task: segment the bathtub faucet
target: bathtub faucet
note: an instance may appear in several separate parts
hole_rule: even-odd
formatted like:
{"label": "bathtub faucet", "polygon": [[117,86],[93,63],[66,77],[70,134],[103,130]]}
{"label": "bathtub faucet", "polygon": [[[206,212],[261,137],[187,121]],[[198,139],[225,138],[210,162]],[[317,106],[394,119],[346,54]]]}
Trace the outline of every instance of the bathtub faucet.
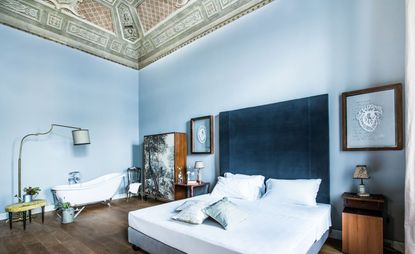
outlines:
{"label": "bathtub faucet", "polygon": [[79,171],[73,171],[69,173],[68,183],[71,184],[76,184],[80,182],[81,180],[81,176]]}

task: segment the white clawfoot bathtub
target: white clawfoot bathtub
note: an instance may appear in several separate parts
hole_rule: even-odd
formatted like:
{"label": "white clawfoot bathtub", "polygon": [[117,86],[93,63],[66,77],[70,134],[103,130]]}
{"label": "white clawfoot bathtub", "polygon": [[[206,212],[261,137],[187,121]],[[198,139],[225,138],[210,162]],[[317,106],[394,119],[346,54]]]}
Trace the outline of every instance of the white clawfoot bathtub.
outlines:
{"label": "white clawfoot bathtub", "polygon": [[116,194],[123,179],[123,173],[112,173],[94,179],[86,182],[75,184],[62,185],[56,186],[51,188],[55,196],[59,201],[68,202],[74,207],[77,207],[89,204],[105,201],[111,201],[112,197]]}

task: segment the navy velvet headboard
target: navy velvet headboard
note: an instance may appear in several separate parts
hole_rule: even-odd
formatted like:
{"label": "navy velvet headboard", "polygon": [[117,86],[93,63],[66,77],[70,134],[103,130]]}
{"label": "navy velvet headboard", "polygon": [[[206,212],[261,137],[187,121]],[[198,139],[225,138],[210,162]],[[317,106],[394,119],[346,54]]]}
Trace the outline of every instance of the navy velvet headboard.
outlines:
{"label": "navy velvet headboard", "polygon": [[328,96],[329,95],[321,95],[261,106],[219,113],[220,171],[221,176],[226,172],[249,174],[260,174],[268,178],[291,179],[312,179],[321,178],[322,182],[317,197],[317,202],[324,203],[330,203],[329,150]]}

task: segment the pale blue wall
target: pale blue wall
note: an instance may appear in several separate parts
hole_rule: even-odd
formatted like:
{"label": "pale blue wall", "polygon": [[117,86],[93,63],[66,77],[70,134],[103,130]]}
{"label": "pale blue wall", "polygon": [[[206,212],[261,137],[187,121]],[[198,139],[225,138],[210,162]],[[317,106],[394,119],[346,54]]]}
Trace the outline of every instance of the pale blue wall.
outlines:
{"label": "pale blue wall", "polygon": [[39,138],[32,138],[25,143],[23,154],[23,186],[32,185],[42,187],[41,197],[45,196],[51,201],[50,186],[66,184],[68,171],[81,170],[84,181],[110,172],[121,172],[137,161],[137,151],[133,156],[134,145],[138,145],[138,72],[134,70],[32,35],[4,26],[0,25],[0,143],[0,211],[4,211],[4,206],[14,201],[11,197],[17,193],[17,162],[19,142],[23,135],[34,132],[47,131],[51,123],[57,123],[82,127],[90,129],[91,145],[76,147],[72,145],[70,129],[57,128],[53,134]]}
{"label": "pale blue wall", "polygon": [[[372,178],[368,182],[368,191],[386,194],[388,201],[387,212],[390,220],[386,225],[386,238],[403,241],[403,221],[404,155],[404,151],[368,152],[342,152],[340,148],[340,113],[339,96],[346,91],[370,87],[376,84],[404,81],[404,0],[280,0],[250,14],[187,46],[140,71],[140,141],[143,135],[174,131],[188,131],[189,118],[210,114],[215,115],[224,111],[326,93],[330,95],[330,128],[331,196],[333,207],[334,228],[341,229],[342,192],[353,190],[357,183],[351,179],[355,164],[368,164]],[[217,151],[216,155],[200,156],[188,155],[188,164],[200,159],[206,162],[207,168],[203,171],[206,179],[214,182]]]}

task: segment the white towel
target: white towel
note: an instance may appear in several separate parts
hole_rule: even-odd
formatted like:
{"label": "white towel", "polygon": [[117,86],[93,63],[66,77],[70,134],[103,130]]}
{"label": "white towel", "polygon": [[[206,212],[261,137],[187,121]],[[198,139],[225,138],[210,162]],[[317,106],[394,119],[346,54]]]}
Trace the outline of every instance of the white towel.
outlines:
{"label": "white towel", "polygon": [[138,194],[140,186],[141,186],[141,183],[131,183],[129,186],[128,192],[136,194]]}

